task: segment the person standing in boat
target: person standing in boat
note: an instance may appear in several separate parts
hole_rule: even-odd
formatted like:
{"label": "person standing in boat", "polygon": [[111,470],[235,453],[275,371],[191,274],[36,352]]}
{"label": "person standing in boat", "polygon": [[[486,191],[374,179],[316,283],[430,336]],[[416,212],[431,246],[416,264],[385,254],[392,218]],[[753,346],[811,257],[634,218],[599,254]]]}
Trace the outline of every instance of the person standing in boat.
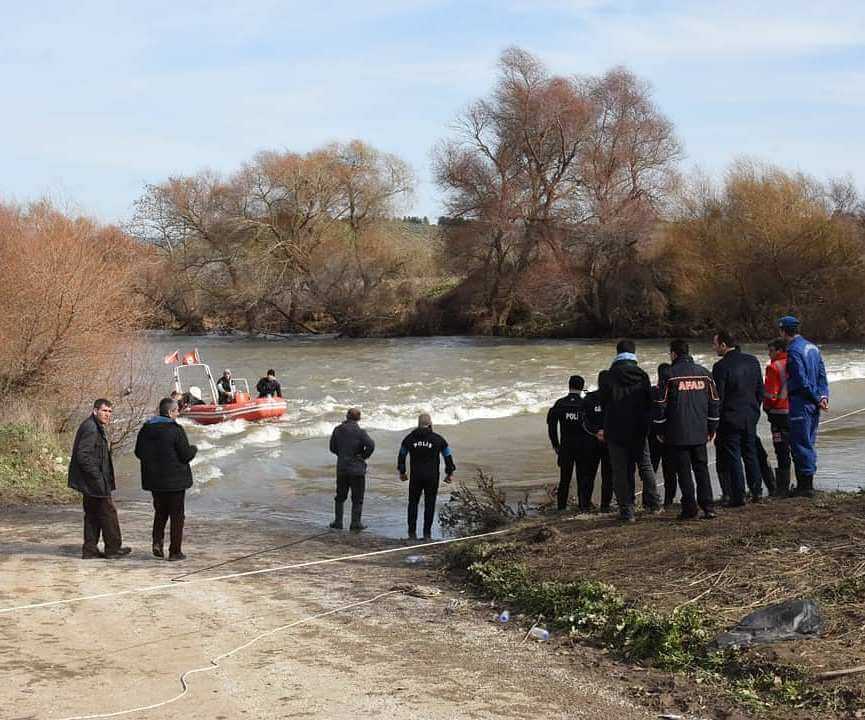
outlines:
{"label": "person standing in boat", "polygon": [[335,519],[329,526],[334,529],[343,529],[343,514],[345,501],[351,491],[351,518],[350,531],[359,532],[367,528],[361,522],[362,508],[365,490],[366,461],[374,452],[375,444],[366,431],[359,426],[361,411],[357,408],[352,408],[347,411],[346,420],[334,429],[330,441],[330,451],[337,456],[337,468],[335,506]]}
{"label": "person standing in boat", "polygon": [[218,404],[226,404],[234,402],[236,392],[236,388],[230,369],[225,369],[222,375],[216,384],[218,395]]}
{"label": "person standing in boat", "polygon": [[178,402],[171,398],[163,398],[159,403],[157,415],[147,420],[138,433],[134,453],[140,459],[142,489],[152,493],[155,514],[152,533],[152,550],[154,557],[164,558],[164,535],[166,525],[170,518],[170,540],[168,561],[177,561],[185,559],[182,549],[182,540],[185,517],[185,493],[193,484],[190,463],[197,453],[197,447],[190,444],[183,428],[176,422],[179,412]]}
{"label": "person standing in boat", "polygon": [[274,369],[269,369],[265,377],[261,378],[257,383],[256,388],[259,398],[276,397],[282,398],[281,385],[276,379],[276,374]]}
{"label": "person standing in boat", "polygon": [[[423,413],[418,416],[418,427],[403,439],[398,455],[398,470],[401,481],[409,480],[409,498],[407,518],[409,539],[416,539],[418,510],[421,495],[424,499],[423,540],[430,540],[436,505],[440,474],[440,457],[445,459],[445,482],[450,484],[455,468],[453,454],[445,439],[433,431],[430,414]],[[411,480],[406,472],[406,457],[410,457]]]}
{"label": "person standing in boat", "polygon": [[[82,494],[84,514],[84,540],[82,550],[82,559],[106,558],[111,559],[122,558],[131,552],[131,548],[122,546],[122,539],[118,516],[111,495],[116,488],[111,451],[106,429],[111,420],[113,411],[111,402],[104,398],[94,401],[92,413],[78,428],[73,446],[68,473],[68,486]],[[104,554],[98,550],[100,534],[104,541]]]}

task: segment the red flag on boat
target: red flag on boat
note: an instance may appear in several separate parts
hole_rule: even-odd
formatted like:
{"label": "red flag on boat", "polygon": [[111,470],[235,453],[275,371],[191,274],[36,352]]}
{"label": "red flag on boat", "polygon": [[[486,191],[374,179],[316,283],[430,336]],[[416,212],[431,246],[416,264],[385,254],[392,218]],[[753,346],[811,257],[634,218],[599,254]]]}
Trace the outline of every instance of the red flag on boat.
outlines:
{"label": "red flag on boat", "polygon": [[164,364],[170,364],[175,363],[175,364],[180,362],[180,357],[179,350],[175,350],[174,352],[164,357]]}
{"label": "red flag on boat", "polygon": [[200,363],[200,358],[196,347],[192,352],[185,353],[183,356],[182,363],[185,365],[190,365],[196,363]]}

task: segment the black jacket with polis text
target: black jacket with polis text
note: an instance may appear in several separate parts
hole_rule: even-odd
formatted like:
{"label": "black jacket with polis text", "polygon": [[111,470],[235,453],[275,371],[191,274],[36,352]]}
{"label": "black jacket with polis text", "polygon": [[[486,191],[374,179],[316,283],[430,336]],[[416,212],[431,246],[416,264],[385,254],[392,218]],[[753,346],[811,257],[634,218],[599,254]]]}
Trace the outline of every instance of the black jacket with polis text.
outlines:
{"label": "black jacket with polis text", "polygon": [[413,480],[438,480],[440,472],[440,458],[444,457],[446,475],[451,475],[456,471],[452,452],[446,440],[429,427],[422,427],[414,430],[403,439],[399,452],[397,466],[400,473],[406,473],[406,457],[410,457],[410,464],[411,476]]}
{"label": "black jacket with polis text", "polygon": [[670,368],[671,375],[664,386],[660,387],[655,406],[655,431],[669,446],[692,446],[703,445],[707,442],[709,434],[716,432],[719,419],[719,397],[711,374],[707,369],[695,363],[690,356],[679,356]]}
{"label": "black jacket with polis text", "polygon": [[548,435],[553,448],[557,453],[561,451],[572,454],[581,452],[585,443],[586,434],[583,428],[585,411],[583,398],[579,392],[572,392],[557,400],[547,413]]}

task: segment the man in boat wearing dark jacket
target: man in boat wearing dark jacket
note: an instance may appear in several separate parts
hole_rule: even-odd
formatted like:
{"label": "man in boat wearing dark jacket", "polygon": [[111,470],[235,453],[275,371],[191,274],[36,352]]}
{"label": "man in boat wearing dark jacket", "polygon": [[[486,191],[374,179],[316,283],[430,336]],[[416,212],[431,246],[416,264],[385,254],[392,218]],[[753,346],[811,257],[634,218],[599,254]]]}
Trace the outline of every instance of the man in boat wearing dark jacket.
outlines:
{"label": "man in boat wearing dark jacket", "polygon": [[185,491],[193,485],[190,464],[198,449],[189,443],[185,431],[176,421],[179,411],[177,402],[171,398],[164,398],[159,402],[158,415],[151,418],[143,425],[138,434],[134,453],[140,459],[142,489],[152,493],[155,513],[152,534],[152,553],[159,558],[164,558],[164,535],[166,525],[170,518],[170,530],[169,561],[177,561],[185,559],[182,549],[182,540],[185,515]]}
{"label": "man in boat wearing dark jacket", "polygon": [[410,457],[410,470],[408,513],[408,534],[410,539],[416,539],[418,509],[421,495],[424,499],[423,539],[430,541],[439,484],[441,456],[445,461],[445,482],[450,484],[455,468],[453,454],[445,439],[433,431],[430,414],[422,413],[418,419],[418,427],[403,439],[398,455],[398,471],[402,482],[409,479],[406,473],[406,457]]}
{"label": "man in boat wearing dark jacket", "polygon": [[276,374],[274,369],[269,369],[265,377],[260,379],[257,384],[256,388],[259,398],[274,397],[282,398],[281,385],[276,379]]}
{"label": "man in boat wearing dark jacket", "polygon": [[609,448],[613,477],[613,484],[621,519],[626,522],[634,522],[635,484],[634,474],[639,464],[642,487],[643,507],[650,512],[658,512],[659,503],[647,440],[652,411],[651,383],[647,374],[638,366],[634,341],[622,339],[617,346],[617,354],[604,384],[600,389],[601,403],[604,409],[603,439]]}
{"label": "man in boat wearing dark jacket", "polygon": [[[682,497],[681,521],[697,518],[699,505],[706,519],[714,519],[712,490],[708,467],[706,444],[714,439],[719,419],[719,399],[711,373],[695,363],[690,355],[688,343],[683,340],[673,340],[670,344],[671,365],[668,378],[660,390],[655,409],[655,431],[667,450],[665,458],[669,458],[675,463]],[[693,485],[696,478],[696,497]]]}
{"label": "man in boat wearing dark jacket", "polygon": [[591,452],[590,441],[584,430],[584,399],[582,393],[585,383],[580,375],[572,375],[568,384],[569,394],[556,401],[547,414],[548,437],[557,456],[557,461],[560,471],[560,476],[557,492],[557,510],[566,510],[572,478],[576,469],[577,482],[578,506],[580,512],[589,512],[591,508],[593,481],[589,482],[582,472],[586,464],[583,458],[587,452]]}
{"label": "man in boat wearing dark jacket", "polygon": [[335,498],[335,519],[329,526],[334,529],[342,529],[344,505],[350,490],[352,506],[350,530],[358,532],[367,528],[361,522],[362,509],[365,487],[366,461],[374,452],[375,444],[366,431],[358,425],[362,415],[358,408],[348,409],[346,420],[334,429],[330,441],[330,451],[337,456],[337,490]]}
{"label": "man in boat wearing dark jacket", "polygon": [[[68,473],[68,486],[82,494],[84,514],[84,540],[82,550],[82,559],[106,558],[111,559],[122,558],[131,552],[130,548],[122,546],[122,538],[116,508],[110,495],[116,488],[110,445],[106,433],[106,429],[111,420],[113,411],[111,402],[105,398],[94,401],[92,413],[78,428],[73,446]],[[100,534],[104,541],[104,554],[98,550]]]}

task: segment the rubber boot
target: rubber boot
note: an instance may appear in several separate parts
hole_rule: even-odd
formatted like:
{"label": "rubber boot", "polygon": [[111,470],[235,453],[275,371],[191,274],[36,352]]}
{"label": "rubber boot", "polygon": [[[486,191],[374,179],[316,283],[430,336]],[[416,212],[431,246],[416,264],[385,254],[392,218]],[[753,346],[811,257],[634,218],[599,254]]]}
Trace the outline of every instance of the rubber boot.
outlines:
{"label": "rubber boot", "polygon": [[350,530],[354,532],[359,532],[366,529],[366,526],[361,523],[362,506],[357,506],[353,505],[351,511],[351,519]]}
{"label": "rubber boot", "polygon": [[779,468],[776,469],[776,496],[782,498],[788,496],[790,491],[790,469],[789,467],[785,469]]}
{"label": "rubber boot", "polygon": [[815,494],[813,483],[813,475],[802,475],[801,479],[802,481],[802,487],[800,491],[800,496],[808,498],[813,498]]}
{"label": "rubber boot", "polygon": [[336,501],[334,503],[334,521],[329,524],[329,528],[342,530],[343,528],[344,502]]}

